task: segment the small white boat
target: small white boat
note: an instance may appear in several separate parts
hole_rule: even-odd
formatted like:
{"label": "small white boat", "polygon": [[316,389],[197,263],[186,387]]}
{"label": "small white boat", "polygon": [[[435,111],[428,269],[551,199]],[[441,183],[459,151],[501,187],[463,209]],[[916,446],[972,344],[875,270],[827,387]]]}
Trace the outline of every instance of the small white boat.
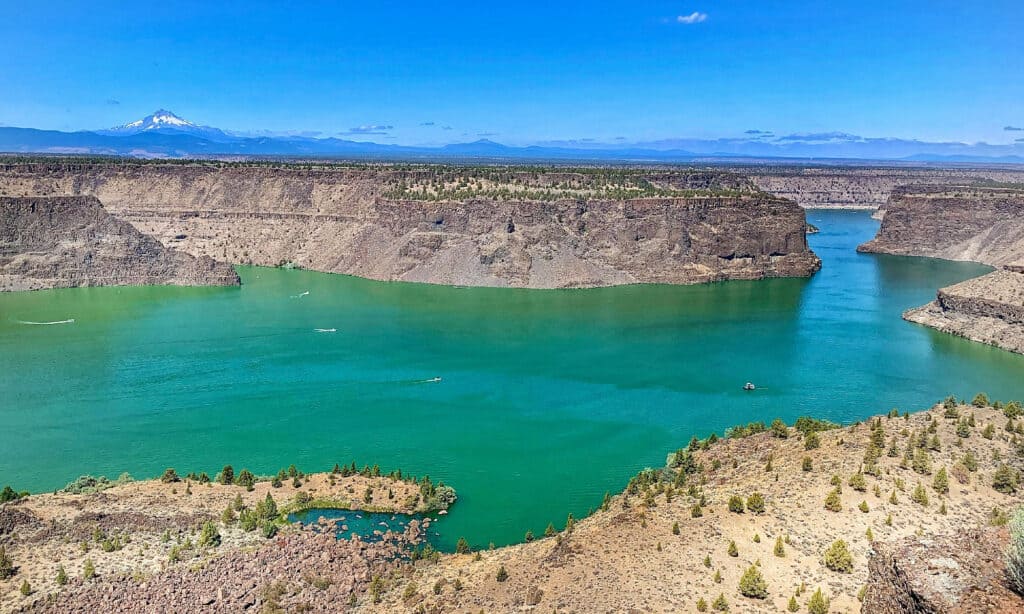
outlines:
{"label": "small white boat", "polygon": [[747,382],[742,388],[746,391],[752,391],[756,388],[754,384],[750,382]]}

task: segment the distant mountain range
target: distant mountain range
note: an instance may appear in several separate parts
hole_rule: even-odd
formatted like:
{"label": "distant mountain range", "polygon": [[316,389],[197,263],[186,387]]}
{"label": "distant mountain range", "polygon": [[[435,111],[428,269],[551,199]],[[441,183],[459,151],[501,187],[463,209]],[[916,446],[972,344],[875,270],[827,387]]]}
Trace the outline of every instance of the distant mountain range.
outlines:
{"label": "distant mountain range", "polygon": [[558,141],[523,147],[512,147],[485,139],[436,147],[395,145],[335,138],[315,138],[296,136],[247,136],[197,124],[162,109],[146,117],[114,128],[92,131],[66,132],[28,128],[0,127],[0,152],[14,153],[86,154],[173,158],[222,156],[359,158],[363,159],[448,160],[454,159],[657,162],[691,162],[696,160],[761,159],[835,159],[939,162],[1024,163],[1024,141],[1006,145],[975,144],[864,137],[843,133],[798,134],[779,136],[759,131],[748,131],[747,137],[719,139],[675,139],[629,144],[613,144],[588,141]]}

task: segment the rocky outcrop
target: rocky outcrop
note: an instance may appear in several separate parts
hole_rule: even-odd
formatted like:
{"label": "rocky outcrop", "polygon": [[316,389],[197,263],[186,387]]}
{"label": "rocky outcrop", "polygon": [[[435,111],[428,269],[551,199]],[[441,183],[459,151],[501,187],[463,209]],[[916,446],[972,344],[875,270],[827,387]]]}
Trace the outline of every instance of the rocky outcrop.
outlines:
{"label": "rocky outcrop", "polygon": [[[758,191],[746,179],[730,173],[707,171],[624,171],[581,169],[455,169],[451,167],[207,165],[191,164],[25,164],[0,168],[0,193],[96,195],[112,214],[161,241],[196,256],[208,256],[234,263],[274,265],[289,263],[305,268],[371,278],[459,285],[558,288],[643,283],[696,283],[722,280],[811,275],[821,264],[806,244],[804,212],[794,203]],[[451,197],[404,190],[411,185],[469,196]]]}
{"label": "rocky outcrop", "polygon": [[858,248],[862,252],[923,256],[956,260],[975,261],[993,265],[1019,265],[1024,263],[1024,188],[969,185],[971,186],[904,186],[895,190],[886,206],[886,213],[876,237]]}
{"label": "rocky outcrop", "polygon": [[112,217],[95,197],[0,198],[0,291],[107,285],[239,285],[239,278],[230,265],[216,262],[210,257],[196,257],[164,246],[158,241],[143,234],[129,224]]}
{"label": "rocky outcrop", "polygon": [[1008,539],[1006,530],[988,527],[959,532],[952,535],[932,538],[909,538],[893,544],[877,543],[868,564],[869,574],[861,612],[876,614],[931,614],[1019,612],[1024,604],[1019,596],[1012,592],[1005,581],[1005,566],[1002,557]]}
{"label": "rocky outcrop", "polygon": [[745,173],[759,189],[794,201],[806,208],[826,208],[877,209],[884,208],[896,186],[962,184],[978,181],[1013,183],[1024,183],[1024,170],[1005,168],[931,168],[885,167],[827,166],[800,167],[792,165],[735,168],[737,172]]}
{"label": "rocky outcrop", "polygon": [[998,270],[986,275],[959,283],[939,290],[935,301],[921,307],[906,311],[903,316],[906,320],[926,325],[941,331],[1024,354],[1024,273],[1011,270]]}

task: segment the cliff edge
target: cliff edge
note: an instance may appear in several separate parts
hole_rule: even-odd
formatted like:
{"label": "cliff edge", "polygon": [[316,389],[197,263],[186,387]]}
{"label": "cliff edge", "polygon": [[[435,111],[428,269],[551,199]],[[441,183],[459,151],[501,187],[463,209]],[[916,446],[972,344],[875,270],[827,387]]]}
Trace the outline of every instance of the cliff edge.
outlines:
{"label": "cliff edge", "polygon": [[143,234],[127,223],[113,218],[95,197],[42,197],[18,198],[0,197],[0,291],[29,290],[70,287],[113,285],[240,285],[240,279],[230,265],[216,262],[210,257],[196,257],[165,247],[158,241]]}
{"label": "cliff edge", "polygon": [[762,192],[741,175],[716,171],[517,167],[453,167],[437,165],[90,164],[13,164],[0,168],[0,193],[97,195],[112,214],[168,245],[192,254],[240,264],[276,266],[288,263],[311,270],[348,274],[377,280],[422,282],[453,285],[541,288],[589,287],[639,283],[686,283],[812,275],[821,265],[806,243],[804,212],[797,204]]}

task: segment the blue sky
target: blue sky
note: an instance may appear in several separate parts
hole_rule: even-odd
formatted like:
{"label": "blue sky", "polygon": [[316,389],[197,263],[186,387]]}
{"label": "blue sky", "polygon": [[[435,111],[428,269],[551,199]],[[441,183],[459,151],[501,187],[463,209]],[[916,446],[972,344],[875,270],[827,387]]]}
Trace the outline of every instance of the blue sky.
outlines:
{"label": "blue sky", "polygon": [[120,124],[164,107],[196,122],[239,131],[287,131],[406,144],[431,144],[487,138],[511,144],[590,139],[606,142],[643,142],[677,138],[741,137],[747,130],[770,130],[776,135],[838,131],[867,136],[1009,143],[1024,135],[1005,126],[1024,127],[1024,13],[1020,0],[964,1],[752,1],[702,0],[695,2],[355,2],[307,3],[300,9],[259,2],[134,3],[88,2],[12,2],[0,1],[0,124],[65,130],[94,129]]}

